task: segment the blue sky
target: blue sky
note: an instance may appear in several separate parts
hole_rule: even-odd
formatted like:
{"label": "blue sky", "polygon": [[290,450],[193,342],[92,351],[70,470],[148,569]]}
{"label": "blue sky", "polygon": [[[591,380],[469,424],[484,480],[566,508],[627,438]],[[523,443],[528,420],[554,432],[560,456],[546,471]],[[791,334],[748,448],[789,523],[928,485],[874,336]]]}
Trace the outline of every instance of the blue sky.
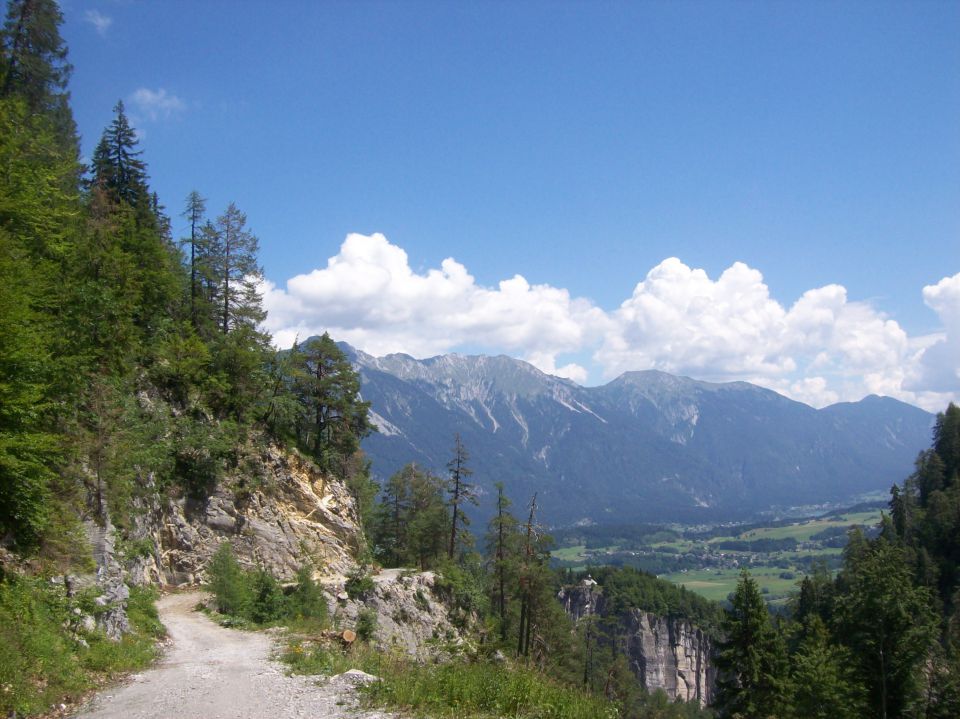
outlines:
{"label": "blue sky", "polygon": [[280,344],[322,329],[375,353],[503,352],[592,385],[629,369],[657,368],[714,380],[748,379],[818,405],[875,393],[894,395],[935,410],[960,393],[960,2],[727,2],[152,2],[64,0],[74,108],[88,153],[121,97],[139,129],[154,188],[175,217],[191,188],[207,196],[211,215],[235,200],[260,238],[271,329]]}

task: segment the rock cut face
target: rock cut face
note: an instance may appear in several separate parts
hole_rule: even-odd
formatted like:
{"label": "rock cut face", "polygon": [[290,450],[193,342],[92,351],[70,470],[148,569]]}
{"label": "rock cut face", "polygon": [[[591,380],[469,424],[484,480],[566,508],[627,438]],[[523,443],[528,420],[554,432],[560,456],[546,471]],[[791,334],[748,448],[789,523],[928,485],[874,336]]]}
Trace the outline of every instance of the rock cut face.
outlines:
{"label": "rock cut face", "polygon": [[206,565],[222,542],[229,541],[241,565],[262,567],[283,581],[292,580],[299,568],[305,564],[312,567],[317,578],[342,578],[356,568],[355,559],[363,540],[354,501],[344,484],[320,473],[315,466],[295,453],[270,447],[250,459],[260,480],[255,489],[239,493],[228,475],[203,502],[185,498],[162,500],[155,498],[140,507],[131,533],[133,539],[151,541],[155,550],[148,556],[135,558],[128,566],[129,581],[138,584],[153,583],[174,586],[200,584],[204,579]]}

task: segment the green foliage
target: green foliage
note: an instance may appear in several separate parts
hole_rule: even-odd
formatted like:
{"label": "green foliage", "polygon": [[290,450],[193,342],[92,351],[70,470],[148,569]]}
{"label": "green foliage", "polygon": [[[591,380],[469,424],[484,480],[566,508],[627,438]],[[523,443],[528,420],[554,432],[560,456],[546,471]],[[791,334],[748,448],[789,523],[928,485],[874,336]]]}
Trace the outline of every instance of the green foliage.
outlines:
{"label": "green foliage", "polygon": [[466,555],[457,563],[447,561],[439,565],[434,585],[434,593],[444,600],[451,613],[451,620],[465,628],[469,625],[470,618],[484,616],[489,612],[490,606],[487,590],[489,579],[477,555]]}
{"label": "green foliage", "polygon": [[784,709],[785,687],[785,651],[781,639],[771,623],[767,608],[757,584],[744,569],[724,624],[725,639],[719,644],[715,662],[720,673],[715,704],[721,717],[741,717],[745,719],[756,719],[779,716]]}
{"label": "green foliage", "polygon": [[852,537],[847,550],[844,569],[839,578],[834,619],[838,636],[852,651],[860,679],[867,688],[870,711],[877,716],[908,716],[921,697],[924,665],[936,641],[937,625],[930,592],[926,588],[913,586],[903,548],[881,537],[871,542]]}
{"label": "green foliage", "polygon": [[251,625],[291,624],[306,630],[326,627],[327,620],[327,606],[321,588],[313,581],[309,567],[301,567],[298,571],[296,584],[289,594],[285,594],[279,581],[269,572],[262,568],[246,570],[240,566],[229,543],[223,542],[207,566],[208,586],[213,595],[216,610],[225,617],[223,623],[232,626],[247,627]]}
{"label": "green foliage", "polygon": [[591,567],[575,576],[578,581],[589,575],[602,587],[606,603],[606,612],[613,615],[619,615],[631,609],[641,609],[661,616],[682,617],[716,637],[723,619],[723,613],[719,604],[705,599],[683,587],[630,567],[604,567]]}
{"label": "green foliage", "polygon": [[865,690],[856,677],[851,652],[841,645],[832,643],[827,628],[819,618],[814,615],[805,628],[805,635],[791,659],[787,688],[788,694],[787,715],[796,719],[858,719],[866,714]]}
{"label": "green foliage", "polygon": [[215,424],[203,418],[184,416],[173,422],[173,432],[175,439],[173,452],[175,481],[191,497],[204,500],[211,492],[222,475],[225,461],[235,450],[239,440],[237,426],[227,420]]}
{"label": "green foliage", "polygon": [[0,583],[0,713],[7,714],[15,711],[26,714],[44,710],[64,696],[79,693],[87,687],[86,675],[71,657],[77,650],[76,644],[62,628],[61,624],[68,615],[68,606],[64,598],[41,580],[11,577]]}
{"label": "green foliage", "polygon": [[297,573],[297,582],[293,592],[287,597],[286,614],[291,620],[301,623],[312,623],[318,626],[326,626],[328,609],[326,600],[321,589],[312,578],[312,573],[308,566],[302,566]]}
{"label": "green foliage", "polygon": [[286,599],[279,583],[270,573],[262,569],[253,572],[250,583],[251,587],[251,599],[248,612],[251,620],[258,624],[266,624],[277,621],[287,615]]}
{"label": "green foliage", "polygon": [[431,473],[422,471],[412,462],[392,476],[385,485],[380,503],[376,506],[373,536],[375,553],[379,561],[388,566],[418,566],[422,569],[434,568],[446,555],[451,519],[445,502],[443,481]]}
{"label": "green foliage", "polygon": [[237,561],[229,542],[224,542],[218,548],[207,567],[207,584],[213,594],[217,611],[223,614],[241,617],[247,616],[253,599],[253,592],[247,574]]}
{"label": "green foliage", "polygon": [[345,591],[351,599],[360,599],[372,592],[375,586],[373,578],[369,573],[366,567],[359,566],[349,574],[345,582]]}
{"label": "green foliage", "polygon": [[289,356],[290,388],[299,406],[294,421],[293,431],[300,446],[305,448],[321,468],[342,477],[346,476],[346,463],[358,452],[360,440],[375,429],[368,419],[369,402],[361,402],[359,377],[344,354],[328,334],[324,333],[321,337],[309,339],[303,346],[294,346]]}
{"label": "green foliage", "polygon": [[0,32],[0,98],[17,98],[23,100],[31,113],[42,116],[51,122],[56,131],[56,142],[59,147],[75,156],[77,143],[75,127],[69,105],[68,81],[73,68],[67,60],[67,49],[58,30],[63,18],[59,4],[53,0],[9,0],[5,24]]}
{"label": "green foliage", "polygon": [[135,631],[143,635],[159,639],[166,635],[166,631],[159,618],[159,614],[155,604],[160,595],[154,587],[130,587],[130,594],[127,604],[127,617]]}
{"label": "green foliage", "polygon": [[613,718],[619,716],[617,708],[604,699],[554,681],[532,669],[491,664],[468,664],[454,662],[435,666],[406,665],[385,673],[381,682],[372,685],[367,691],[372,701],[391,707],[433,717],[501,716],[522,719],[592,719]]}
{"label": "green foliage", "polygon": [[377,616],[375,611],[369,608],[364,608],[359,611],[355,627],[356,634],[359,639],[363,641],[370,641],[375,635],[377,628]]}
{"label": "green foliage", "polygon": [[156,595],[149,591],[133,589],[128,604],[128,614],[134,631],[118,642],[109,640],[100,631],[86,632],[76,624],[77,617],[72,610],[77,604],[65,596],[63,588],[39,577],[32,578],[9,575],[0,582],[0,713],[26,715],[47,711],[52,704],[76,698],[103,678],[111,678],[120,673],[144,667],[156,657],[154,639],[162,635],[163,629],[159,623],[153,603]]}

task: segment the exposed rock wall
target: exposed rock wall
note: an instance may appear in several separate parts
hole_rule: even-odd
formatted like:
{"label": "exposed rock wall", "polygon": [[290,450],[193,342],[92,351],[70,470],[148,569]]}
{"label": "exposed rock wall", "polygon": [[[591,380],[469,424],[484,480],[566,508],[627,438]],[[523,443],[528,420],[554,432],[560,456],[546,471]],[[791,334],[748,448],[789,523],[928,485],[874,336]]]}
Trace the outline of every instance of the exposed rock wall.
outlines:
{"label": "exposed rock wall", "polygon": [[189,585],[203,582],[206,564],[223,541],[230,541],[240,563],[249,566],[260,565],[282,580],[292,579],[300,566],[306,562],[311,563],[318,578],[343,577],[356,567],[354,558],[363,539],[353,499],[342,483],[329,480],[310,463],[293,453],[271,447],[248,459],[243,476],[257,475],[261,478],[256,488],[240,490],[240,477],[225,477],[205,501],[186,498],[162,500],[156,498],[138,503],[129,541],[137,550],[127,563],[128,580],[135,584]]}
{"label": "exposed rock wall", "polygon": [[[698,701],[702,707],[712,702],[716,678],[716,670],[711,659],[713,647],[710,639],[704,632],[685,620],[659,616],[635,608],[617,618],[616,641],[625,653],[635,675],[648,691],[663,690],[671,700]],[[602,591],[588,580],[581,585],[561,590],[559,598],[568,614],[576,620],[593,615],[606,616],[606,608]]]}
{"label": "exposed rock wall", "polygon": [[91,521],[85,522],[85,528],[96,566],[96,584],[102,593],[95,598],[95,603],[102,608],[95,616],[96,624],[111,639],[118,640],[131,629],[126,611],[129,589],[124,581],[123,568],[118,559],[116,549],[116,532],[108,517],[102,526]]}
{"label": "exposed rock wall", "polygon": [[448,603],[438,596],[436,575],[432,572],[420,572],[397,569],[387,569],[373,576],[373,588],[357,600],[347,599],[345,593],[338,591],[338,601],[333,616],[336,623],[344,627],[354,626],[361,610],[372,610],[376,616],[376,628],[373,639],[380,651],[395,651],[422,660],[442,654],[466,649],[464,633],[453,621]]}

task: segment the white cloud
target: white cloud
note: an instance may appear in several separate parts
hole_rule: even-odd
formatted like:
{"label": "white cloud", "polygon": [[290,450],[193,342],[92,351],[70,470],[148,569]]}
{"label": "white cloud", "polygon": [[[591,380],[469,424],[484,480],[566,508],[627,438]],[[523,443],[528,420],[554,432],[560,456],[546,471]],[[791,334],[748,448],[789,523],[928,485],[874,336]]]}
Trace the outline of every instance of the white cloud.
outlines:
{"label": "white cloud", "polygon": [[858,399],[867,393],[886,394],[916,402],[916,397],[902,387],[905,366],[910,360],[910,343],[902,327],[866,302],[850,301],[843,286],[830,285],[805,292],[789,309],[773,299],[759,271],[736,262],[714,281],[702,270],[690,268],[672,257],[651,270],[629,298],[612,315],[616,323],[594,355],[609,377],[641,366],[713,380],[743,379],[765,385],[818,407],[842,399]]}
{"label": "white cloud", "polygon": [[936,284],[924,287],[923,292],[924,303],[939,315],[944,331],[925,338],[924,347],[918,352],[918,360],[907,382],[907,386],[933,392],[960,395],[960,273],[950,277],[945,277]]}
{"label": "white cloud", "polygon": [[139,88],[129,97],[137,119],[144,119],[152,121],[167,119],[184,110],[186,106],[183,100],[164,89],[152,90],[148,88]]}
{"label": "white cloud", "polygon": [[[406,252],[380,235],[350,234],[324,268],[291,278],[283,289],[266,281],[263,288],[269,328],[279,346],[325,331],[373,354],[404,352],[421,357],[462,349],[508,353],[525,359],[546,372],[582,382],[627,371],[652,368],[718,381],[739,379],[758,383],[815,406],[860,398],[869,393],[889,395],[938,410],[960,395],[960,274],[923,289],[925,303],[940,316],[945,332],[910,339],[900,325],[866,302],[849,300],[845,287],[832,285],[808,290],[788,308],[773,298],[759,271],[737,261],[716,279],[671,257],[652,268],[618,309],[607,312],[584,298],[572,298],[566,289],[530,284],[518,274],[491,287],[480,286],[464,266],[451,257],[425,272],[412,271]],[[564,356],[592,354],[593,366],[560,361]]]}
{"label": "white cloud", "polygon": [[84,16],[84,20],[92,25],[101,37],[105,37],[113,21],[111,17],[105,15],[95,9],[90,9],[85,12]]}
{"label": "white cloud", "polygon": [[556,371],[583,380],[587,371],[573,364],[557,370],[556,361],[559,354],[576,351],[592,341],[605,323],[605,314],[586,300],[572,299],[567,291],[547,285],[531,285],[520,274],[500,282],[494,288],[479,286],[463,265],[448,257],[438,267],[419,274],[410,268],[406,252],[379,234],[369,236],[350,234],[325,268],[291,278],[283,290],[268,283],[265,287],[265,305],[269,313],[267,325],[280,345],[289,344],[297,334],[301,338],[327,330],[334,336],[375,354],[403,351],[419,357],[442,353],[467,344],[488,351],[506,351],[522,356],[546,371]]}

